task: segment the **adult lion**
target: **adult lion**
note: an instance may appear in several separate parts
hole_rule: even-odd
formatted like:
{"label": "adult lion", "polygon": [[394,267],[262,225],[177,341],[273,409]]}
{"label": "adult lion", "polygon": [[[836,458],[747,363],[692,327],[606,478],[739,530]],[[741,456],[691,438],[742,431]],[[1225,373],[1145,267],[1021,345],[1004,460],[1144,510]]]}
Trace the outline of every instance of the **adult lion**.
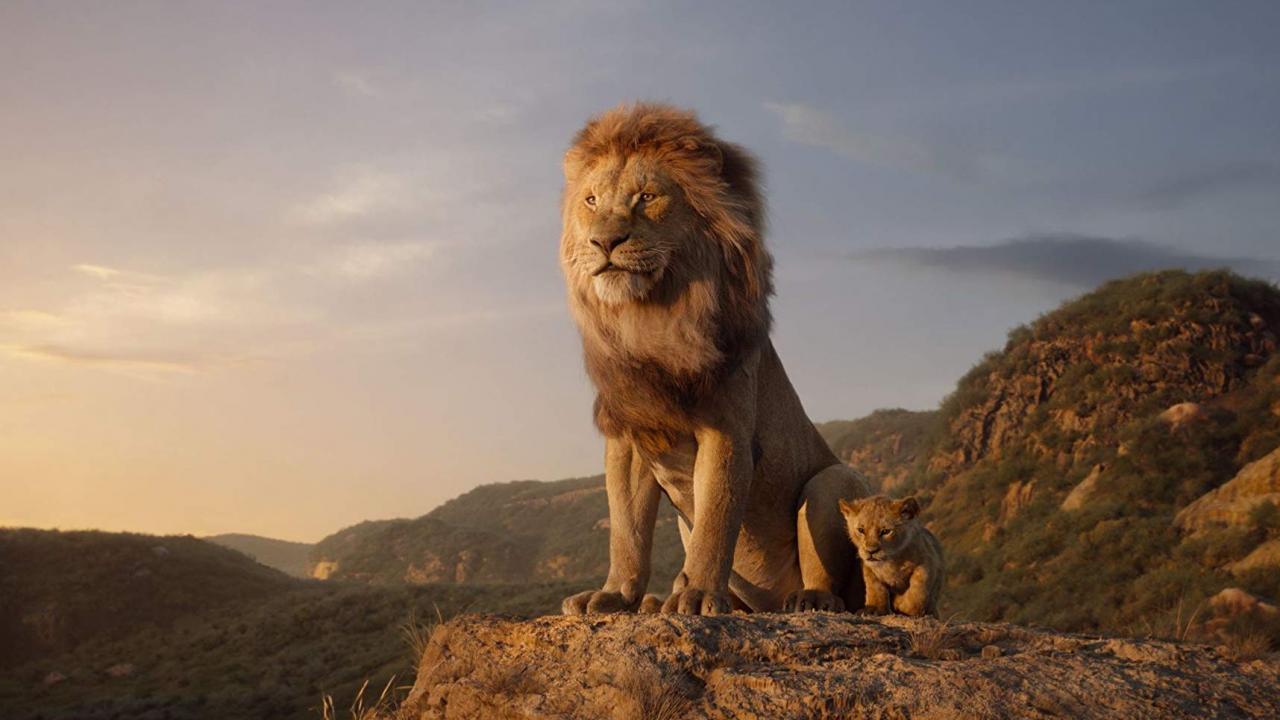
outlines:
{"label": "adult lion", "polygon": [[659,492],[665,492],[678,512],[686,559],[662,611],[711,615],[742,607],[756,611],[853,608],[863,605],[862,579],[837,501],[867,496],[867,486],[855,472],[838,462],[807,417],[769,339],[772,260],[762,241],[763,210],[753,160],[742,148],[720,140],[691,113],[663,105],[639,104],[616,108],[590,121],[576,136],[564,159],[563,229],[560,252],[571,311],[582,335],[587,372],[596,386],[595,422],[606,438],[605,464],[610,521],[610,570],[603,588],[565,598],[564,613],[635,611],[644,601]]}

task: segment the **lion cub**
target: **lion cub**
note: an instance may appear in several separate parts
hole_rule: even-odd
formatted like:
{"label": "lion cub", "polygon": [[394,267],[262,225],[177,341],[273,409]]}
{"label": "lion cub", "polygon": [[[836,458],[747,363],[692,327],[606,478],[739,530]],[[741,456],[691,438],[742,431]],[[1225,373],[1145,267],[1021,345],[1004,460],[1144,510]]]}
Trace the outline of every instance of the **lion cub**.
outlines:
{"label": "lion cub", "polygon": [[895,501],[882,495],[858,500],[840,500],[839,507],[846,520],[848,532],[861,557],[866,590],[865,609],[874,614],[887,614],[894,610],[907,616],[937,615],[937,605],[944,578],[944,563],[941,545],[934,535],[917,521],[919,505],[914,496]]}

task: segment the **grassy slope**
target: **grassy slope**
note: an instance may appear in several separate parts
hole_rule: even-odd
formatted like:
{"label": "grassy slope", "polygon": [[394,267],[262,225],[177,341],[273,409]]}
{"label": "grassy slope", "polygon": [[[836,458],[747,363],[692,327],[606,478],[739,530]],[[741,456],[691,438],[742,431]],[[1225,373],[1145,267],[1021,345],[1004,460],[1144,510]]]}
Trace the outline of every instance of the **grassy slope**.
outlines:
{"label": "grassy slope", "polygon": [[[1218,530],[1196,538],[1184,537],[1170,526],[1174,514],[1191,500],[1231,478],[1243,465],[1280,445],[1280,355],[1263,364],[1254,347],[1232,342],[1250,332],[1252,314],[1272,328],[1280,327],[1280,294],[1274,287],[1223,273],[1165,272],[1111,283],[1011,333],[1007,346],[976,366],[942,405],[929,452],[914,466],[910,485],[932,499],[925,515],[948,548],[951,573],[945,609],[967,618],[1041,624],[1065,630],[1096,630],[1120,633],[1166,631],[1220,588],[1233,584],[1275,599],[1280,593],[1280,572],[1257,572],[1234,578],[1220,568],[1280,532],[1273,518],[1261,516],[1250,526]],[[991,420],[1014,395],[1020,378],[1044,379],[1048,360],[1058,363],[1044,395],[999,449],[976,453],[960,446],[966,430]],[[1070,489],[1096,467],[1101,469],[1098,495],[1082,511],[1066,512],[1057,507]],[[1204,404],[1206,419],[1176,431],[1157,417],[1167,407],[1187,400]],[[1001,503],[1013,483],[1036,484],[1031,503],[1009,518]]]}
{"label": "grassy slope", "polygon": [[[348,707],[364,681],[368,679],[372,698],[394,676],[397,684],[411,684],[417,655],[403,628],[411,624],[430,626],[439,615],[446,618],[472,608],[531,616],[553,612],[570,589],[562,585],[373,587],[355,584],[310,582],[266,599],[229,604],[183,618],[168,628],[147,628],[122,639],[93,641],[69,652],[28,663],[0,675],[0,717],[13,720],[94,720],[112,718],[182,718],[296,720],[320,718],[322,695],[331,694],[338,708]],[[114,677],[106,670],[124,662],[133,666],[128,676]],[[53,671],[68,678],[47,687],[43,681]]]}
{"label": "grassy slope", "polygon": [[277,571],[258,564],[243,554],[187,536],[163,537],[95,532],[66,532],[20,529],[0,529],[0,667],[12,666],[27,659],[67,649],[92,638],[118,638],[146,625],[165,625],[186,614],[235,601],[267,597],[290,589],[295,582]]}

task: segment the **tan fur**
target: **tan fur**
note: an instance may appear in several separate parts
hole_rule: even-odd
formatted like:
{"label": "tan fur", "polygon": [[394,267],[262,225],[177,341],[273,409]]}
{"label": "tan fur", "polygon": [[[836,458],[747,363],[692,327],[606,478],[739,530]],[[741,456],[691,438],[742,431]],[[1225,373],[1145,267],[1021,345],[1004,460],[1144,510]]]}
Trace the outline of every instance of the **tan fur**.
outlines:
{"label": "tan fur", "polygon": [[914,497],[893,501],[883,495],[861,500],[839,501],[840,509],[845,518],[849,535],[861,558],[866,589],[866,611],[878,614],[887,614],[894,610],[907,616],[937,615],[937,606],[944,580],[945,570],[942,548],[936,537],[917,520],[919,506]]}
{"label": "tan fur", "polygon": [[755,162],[742,148],[720,140],[691,113],[662,105],[621,106],[592,120],[577,135],[565,157],[560,256],[571,312],[581,332],[587,371],[597,390],[594,419],[606,438],[606,480],[610,510],[610,572],[603,589],[574,595],[564,602],[565,613],[632,610],[640,606],[649,577],[653,526],[659,493],[666,493],[679,513],[686,559],[663,611],[712,614],[740,607],[757,610],[830,609],[862,604],[861,576],[848,552],[837,501],[868,495],[864,480],[836,460],[806,416],[769,340],[772,260],[763,245],[763,205],[757,187]]}

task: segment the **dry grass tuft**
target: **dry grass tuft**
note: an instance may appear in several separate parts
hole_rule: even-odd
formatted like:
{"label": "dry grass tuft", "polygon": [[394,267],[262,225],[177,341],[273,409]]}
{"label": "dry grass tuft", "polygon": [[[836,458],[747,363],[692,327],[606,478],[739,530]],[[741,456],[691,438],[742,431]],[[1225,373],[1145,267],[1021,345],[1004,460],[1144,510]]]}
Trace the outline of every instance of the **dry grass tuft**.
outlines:
{"label": "dry grass tuft", "polygon": [[[394,712],[394,703],[391,692],[396,678],[392,676],[388,681],[375,701],[371,705],[365,706],[365,695],[369,683],[367,679],[362,684],[348,710],[350,720],[384,720],[391,717]],[[325,694],[322,699],[322,720],[339,720],[339,714],[331,695]]]}
{"label": "dry grass tuft", "polygon": [[1190,638],[1191,634],[1196,627],[1195,622],[1200,613],[1204,610],[1205,604],[1203,601],[1187,617],[1184,622],[1183,620],[1185,595],[1180,597],[1176,607],[1173,629],[1173,637],[1182,642],[1186,642]]}
{"label": "dry grass tuft", "polygon": [[976,643],[981,646],[995,645],[1009,637],[1009,633],[1007,629],[994,626],[985,626],[978,631],[975,636]]}
{"label": "dry grass tuft", "polygon": [[964,656],[960,648],[961,638],[951,627],[949,621],[922,620],[917,626],[909,630],[910,644],[909,651],[912,656],[932,660],[957,660]]}
{"label": "dry grass tuft", "polygon": [[1224,657],[1233,662],[1241,663],[1263,658],[1270,654],[1272,647],[1271,640],[1266,633],[1258,631],[1241,634],[1232,634],[1227,637],[1225,642],[1220,648]]}
{"label": "dry grass tuft", "polygon": [[682,720],[692,713],[694,704],[685,694],[679,684],[664,679],[657,671],[639,666],[633,662],[620,671],[616,677],[616,687],[629,702],[624,702],[614,709],[614,717],[620,720]]}
{"label": "dry grass tuft", "polygon": [[400,627],[400,633],[410,650],[415,670],[425,653],[434,630],[446,621],[438,606],[433,603],[436,617],[425,621],[419,619],[415,610]]}

